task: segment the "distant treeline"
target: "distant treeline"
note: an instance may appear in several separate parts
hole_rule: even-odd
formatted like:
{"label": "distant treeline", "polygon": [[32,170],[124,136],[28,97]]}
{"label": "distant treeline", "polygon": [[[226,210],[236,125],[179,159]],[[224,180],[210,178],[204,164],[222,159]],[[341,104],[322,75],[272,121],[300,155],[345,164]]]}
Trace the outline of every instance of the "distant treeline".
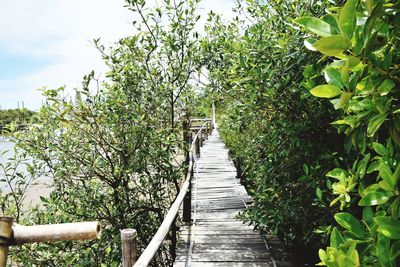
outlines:
{"label": "distant treeline", "polygon": [[0,110],[0,130],[2,129],[9,124],[13,122],[15,122],[20,125],[26,124],[26,123],[30,122],[35,112],[27,109],[25,108],[21,108],[23,109],[12,109]]}

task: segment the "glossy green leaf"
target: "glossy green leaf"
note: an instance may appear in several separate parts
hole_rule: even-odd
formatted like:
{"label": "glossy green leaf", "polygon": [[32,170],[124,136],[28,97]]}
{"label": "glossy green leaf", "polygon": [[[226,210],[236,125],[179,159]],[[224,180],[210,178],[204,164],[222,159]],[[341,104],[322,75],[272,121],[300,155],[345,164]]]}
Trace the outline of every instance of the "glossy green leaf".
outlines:
{"label": "glossy green leaf", "polygon": [[332,85],[320,85],[310,90],[311,94],[317,97],[324,98],[331,98],[337,96],[341,94],[341,92],[340,88],[337,87]]}
{"label": "glossy green leaf", "polygon": [[366,222],[366,223],[370,228],[373,223],[373,211],[371,207],[369,206],[363,208],[363,221]]}
{"label": "glossy green leaf", "polygon": [[397,185],[400,179],[400,164],[398,164],[398,165],[393,175],[392,174],[392,178],[391,180],[393,181],[394,185]]}
{"label": "glossy green leaf", "polygon": [[317,40],[313,38],[308,38],[304,40],[304,46],[308,49],[312,51],[317,51],[316,48],[314,48],[313,44],[314,46],[314,44]]}
{"label": "glossy green leaf", "polygon": [[392,188],[394,188],[395,182],[393,179],[393,174],[390,168],[385,162],[381,161],[379,168],[379,176]]}
{"label": "glossy green leaf", "polygon": [[379,171],[380,162],[379,161],[375,161],[371,163],[367,170],[368,175],[369,174],[376,171]]}
{"label": "glossy green leaf", "polygon": [[330,246],[336,248],[338,248],[344,241],[343,237],[342,236],[339,231],[338,231],[336,227],[334,227],[331,233]]}
{"label": "glossy green leaf", "polygon": [[382,83],[378,88],[378,92],[383,96],[388,94],[392,90],[395,85],[392,79],[387,79],[382,82]]}
{"label": "glossy green leaf", "polygon": [[324,76],[327,83],[335,86],[341,89],[343,88],[343,84],[341,80],[341,76],[340,72],[336,69],[332,67],[329,67],[324,70]]}
{"label": "glossy green leaf", "polygon": [[383,217],[375,217],[374,220],[378,227],[377,231],[388,237],[392,239],[400,239],[400,221],[392,218],[381,216]]}
{"label": "glossy green leaf", "polygon": [[356,20],[356,8],[359,1],[357,0],[347,0],[340,13],[339,18],[339,27],[342,33],[343,34],[349,39],[351,39],[355,30],[357,21]]}
{"label": "glossy green leaf", "polygon": [[343,107],[348,103],[351,98],[353,94],[349,92],[343,92],[340,97],[339,104],[340,107]]}
{"label": "glossy green leaf", "polygon": [[345,37],[341,35],[334,35],[332,36],[324,37],[313,44],[314,48],[318,50],[320,52],[326,55],[331,56],[336,56],[340,55],[345,51],[351,47],[351,42]]}
{"label": "glossy green leaf", "polygon": [[340,168],[336,168],[332,170],[327,173],[326,176],[329,177],[339,179],[342,174],[345,174],[346,176],[347,172],[346,171]]}
{"label": "glossy green leaf", "polygon": [[386,148],[383,145],[379,143],[374,142],[373,141],[372,146],[376,153],[377,153],[382,156],[388,155],[387,154]]}
{"label": "glossy green leaf", "polygon": [[362,198],[359,202],[358,205],[361,206],[374,206],[383,204],[387,202],[393,194],[393,193],[387,191],[381,190],[376,190],[378,191],[368,193],[364,196]]}
{"label": "glossy green leaf", "polygon": [[348,88],[350,88],[349,82],[350,72],[349,62],[347,61],[345,61],[345,63],[341,70],[341,79],[344,85]]}
{"label": "glossy green leaf", "polygon": [[370,119],[369,124],[368,122],[367,133],[368,137],[371,137],[375,135],[375,134],[379,129],[385,120],[387,116],[387,114],[380,114]]}
{"label": "glossy green leaf", "polygon": [[307,17],[302,17],[295,20],[293,21],[296,23],[300,25],[305,27],[307,30],[316,34],[323,37],[332,35],[333,31],[331,25],[324,21],[317,18],[311,17],[309,17],[305,16]]}
{"label": "glossy green leaf", "polygon": [[376,244],[377,255],[381,266],[390,267],[395,267],[395,266],[391,264],[390,255],[390,241],[386,236],[379,234],[378,235],[378,236]]}
{"label": "glossy green leaf", "polygon": [[359,238],[366,238],[368,235],[364,227],[352,214],[344,212],[340,213],[337,213],[333,216],[338,223],[340,225],[344,228],[348,230],[353,234]]}

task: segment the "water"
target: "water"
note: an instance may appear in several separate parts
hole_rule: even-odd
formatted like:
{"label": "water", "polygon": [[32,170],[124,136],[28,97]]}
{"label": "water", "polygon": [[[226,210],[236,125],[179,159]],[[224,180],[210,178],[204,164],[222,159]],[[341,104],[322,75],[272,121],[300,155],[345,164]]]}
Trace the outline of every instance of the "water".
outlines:
{"label": "water", "polygon": [[[0,164],[5,164],[8,160],[14,156],[14,150],[13,152],[14,147],[14,143],[9,140],[8,138],[0,137]],[[0,190],[7,192],[9,190],[9,186],[5,183],[7,182],[0,181]],[[3,170],[4,169],[0,168],[0,177],[3,178]],[[3,154],[1,153],[6,152]]]}
{"label": "water", "polygon": [[[51,189],[51,178],[47,177],[41,177],[35,180],[35,184],[31,185],[26,193],[26,197],[24,202],[28,205],[31,204],[37,204],[40,200],[40,196],[46,196],[50,193]],[[8,139],[0,136],[0,153],[7,151],[4,155],[0,156],[0,163],[2,164],[6,163],[9,159],[13,157],[14,153],[14,143]],[[7,183],[0,181],[0,190],[4,192],[9,192],[10,189]],[[19,166],[18,170],[24,172],[25,167],[23,164]],[[0,179],[3,175],[3,171],[0,167]]]}
{"label": "water", "polygon": [[0,153],[7,150],[9,151],[7,154],[0,157],[0,163],[2,163],[6,162],[7,158],[11,157],[13,156],[13,152],[14,144],[6,138],[2,137],[0,137]]}

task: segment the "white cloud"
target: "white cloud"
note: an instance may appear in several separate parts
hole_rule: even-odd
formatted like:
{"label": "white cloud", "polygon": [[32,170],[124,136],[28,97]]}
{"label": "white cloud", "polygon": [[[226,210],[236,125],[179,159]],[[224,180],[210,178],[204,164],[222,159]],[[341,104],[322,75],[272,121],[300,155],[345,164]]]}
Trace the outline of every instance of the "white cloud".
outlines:
{"label": "white cloud", "polygon": [[[52,88],[67,85],[70,89],[80,85],[81,77],[93,69],[101,72],[105,71],[105,66],[91,41],[95,38],[101,37],[103,44],[109,44],[115,42],[120,38],[134,32],[131,23],[134,14],[122,6],[125,4],[124,0],[71,0],[67,1],[43,0],[29,1],[15,0],[11,1],[5,0],[0,0],[0,52],[30,58],[38,58],[49,63],[27,75],[20,76],[11,80],[0,80],[0,105],[4,108],[16,107],[18,101],[24,100],[25,106],[32,108],[37,108],[41,102],[40,92],[35,89],[45,86]],[[199,12],[204,18],[211,8],[229,19],[234,15],[231,11],[234,4],[234,0],[205,0],[200,4],[203,9]]]}

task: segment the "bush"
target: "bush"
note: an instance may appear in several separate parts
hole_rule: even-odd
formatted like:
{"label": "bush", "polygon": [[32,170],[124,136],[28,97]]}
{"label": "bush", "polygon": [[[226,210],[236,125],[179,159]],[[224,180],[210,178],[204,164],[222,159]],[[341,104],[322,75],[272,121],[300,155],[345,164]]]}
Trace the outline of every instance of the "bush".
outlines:
{"label": "bush", "polygon": [[320,36],[317,41],[313,36],[306,41],[311,49],[319,51],[329,59],[329,64],[323,64],[326,83],[321,84],[311,89],[313,96],[330,99],[335,108],[341,111],[335,118],[334,124],[339,132],[346,135],[344,142],[346,150],[356,155],[355,159],[350,159],[326,174],[331,189],[336,198],[331,201],[330,206],[340,205],[340,211],[334,215],[336,223],[331,231],[330,244],[326,249],[318,251],[322,266],[398,266],[399,262],[400,231],[399,206],[400,200],[398,191],[400,175],[399,102],[400,62],[399,45],[400,6],[398,1],[368,1],[348,0],[342,8],[332,7],[329,15],[321,18],[303,17],[295,20],[309,31]]}

